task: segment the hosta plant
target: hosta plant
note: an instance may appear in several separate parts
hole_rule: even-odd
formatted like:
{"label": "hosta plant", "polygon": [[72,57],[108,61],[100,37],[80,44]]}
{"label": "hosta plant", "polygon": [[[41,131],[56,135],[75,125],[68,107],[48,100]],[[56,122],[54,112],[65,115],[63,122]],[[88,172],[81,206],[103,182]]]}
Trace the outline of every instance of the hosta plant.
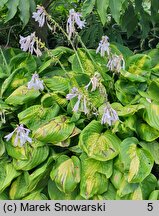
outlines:
{"label": "hosta plant", "polygon": [[6,49],[1,49],[0,56],[0,161],[0,199],[41,199],[57,199],[61,200],[68,199],[80,200],[84,199],[117,200],[130,200],[159,199],[159,183],[158,179],[159,153],[159,145],[158,141],[159,133],[159,101],[158,97],[159,85],[159,71],[158,62],[159,56],[157,48],[142,54],[133,54],[128,48],[109,42],[108,36],[103,36],[96,50],[88,50],[80,40],[82,48],[75,48],[73,37],[79,37],[76,30],[85,26],[85,22],[79,13],[72,9],[69,13],[66,33],[47,13],[41,6],[42,15],[46,20],[40,19],[38,12],[34,13],[34,18],[42,25],[44,20],[49,26],[56,25],[68,40],[73,48],[60,47],[50,50],[36,37],[36,33],[26,37],[20,36],[21,50],[12,48]]}

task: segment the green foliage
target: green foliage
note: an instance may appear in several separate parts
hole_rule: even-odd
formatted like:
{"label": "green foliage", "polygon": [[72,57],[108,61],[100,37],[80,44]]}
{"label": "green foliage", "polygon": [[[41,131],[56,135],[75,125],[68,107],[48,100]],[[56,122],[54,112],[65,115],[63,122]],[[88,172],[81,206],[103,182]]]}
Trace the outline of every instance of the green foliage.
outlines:
{"label": "green foliage", "polygon": [[[43,53],[42,57],[37,57],[13,48],[0,49],[0,184],[0,199],[15,199],[32,200],[36,199],[71,200],[92,200],[96,199],[129,200],[159,199],[158,184],[157,180],[158,174],[157,168],[159,164],[159,146],[158,142],[159,132],[159,101],[158,97],[159,85],[158,48],[144,53],[136,54],[120,44],[114,43],[110,44],[112,54],[122,55],[125,66],[121,70],[113,72],[107,66],[110,56],[101,57],[95,50],[83,48],[72,49],[67,47],[61,46]],[[140,18],[144,36],[148,33],[146,14],[150,11],[146,7],[149,2],[145,1],[143,3],[123,0],[118,1],[96,0],[86,0],[80,6],[87,20],[89,16],[99,16],[103,26],[109,22],[107,15],[111,13],[111,19],[127,31],[129,37],[133,33]],[[20,0],[11,7],[10,1],[1,1],[0,6],[7,9],[6,21],[11,20],[17,13],[25,26],[29,19],[28,11],[32,10],[31,1],[26,1],[24,6]],[[33,88],[29,89],[28,84],[35,72],[39,75],[39,79],[43,81],[44,89],[38,90]],[[22,139],[17,130],[17,124],[29,129],[28,133],[31,139],[22,144],[17,137]],[[156,21],[157,11],[153,4],[158,5],[156,0],[151,2],[151,10],[156,14],[152,17],[154,26]],[[109,112],[114,110],[119,119],[114,122],[108,114],[108,106]],[[6,140],[5,136],[13,132],[11,139]],[[126,18],[131,10],[130,17]],[[57,10],[68,10],[63,8]],[[78,5],[77,1],[73,2]]]}
{"label": "green foliage", "polygon": [[7,22],[15,17],[16,13],[20,12],[19,13],[19,16],[23,24],[24,27],[28,22],[30,18],[30,12],[34,11],[36,7],[35,2],[34,0],[30,1],[32,0],[25,0],[27,1],[19,0],[15,0],[14,2],[11,0],[3,0],[0,4],[0,9],[1,9],[6,5],[8,11],[5,18],[5,22]]}

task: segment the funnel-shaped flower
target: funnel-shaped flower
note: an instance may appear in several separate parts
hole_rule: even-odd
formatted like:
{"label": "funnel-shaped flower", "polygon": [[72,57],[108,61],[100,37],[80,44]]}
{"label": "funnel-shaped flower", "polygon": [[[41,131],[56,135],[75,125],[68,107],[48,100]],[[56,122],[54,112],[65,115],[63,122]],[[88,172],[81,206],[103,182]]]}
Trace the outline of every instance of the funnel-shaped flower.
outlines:
{"label": "funnel-shaped flower", "polygon": [[15,147],[16,146],[18,145],[18,141],[20,141],[20,145],[21,147],[27,142],[31,143],[32,141],[32,139],[28,136],[30,132],[30,130],[23,127],[23,124],[19,124],[21,125],[17,126],[15,130],[9,134],[4,137],[6,140],[7,141],[9,141],[15,132],[16,134],[14,142]]}
{"label": "funnel-shaped flower", "polygon": [[111,72],[112,71],[118,73],[120,73],[120,70],[123,69],[124,71],[125,67],[125,62],[122,55],[119,55],[119,56],[115,54],[111,56],[108,62],[107,66]]}
{"label": "funnel-shaped flower", "polygon": [[20,47],[21,49],[26,52],[29,51],[32,55],[33,53],[34,52],[35,52],[37,56],[41,56],[42,54],[42,53],[39,48],[39,44],[38,39],[35,35],[35,32],[32,32],[34,33],[30,33],[32,34],[26,37],[20,36],[20,41],[19,39]]}
{"label": "funnel-shaped flower", "polygon": [[82,21],[81,19],[82,15],[79,13],[74,11],[76,10],[72,9],[69,11],[69,16],[67,22],[66,30],[68,34],[69,39],[71,39],[71,38],[74,34],[76,29],[75,28],[75,24],[76,24],[78,28],[83,29],[81,28],[85,27],[85,21]]}
{"label": "funnel-shaped flower", "polygon": [[105,108],[104,109],[103,115],[101,120],[101,124],[108,124],[110,126],[114,124],[115,122],[119,120],[117,113],[110,105],[107,101]]}
{"label": "funnel-shaped flower", "polygon": [[102,40],[101,40],[97,49],[96,48],[96,53],[99,53],[100,51],[100,54],[103,58],[105,55],[106,52],[109,57],[110,53],[110,43],[108,42],[109,38],[106,36],[102,36]]}
{"label": "funnel-shaped flower", "polygon": [[39,23],[39,27],[43,27],[45,23],[46,17],[46,12],[43,6],[38,5],[37,7],[37,11],[35,12],[33,12],[33,14],[32,18],[36,19],[34,20],[37,21]]}
{"label": "funnel-shaped flower", "polygon": [[35,72],[32,76],[31,81],[28,82],[28,89],[30,89],[34,88],[36,90],[42,90],[40,91],[44,90],[43,82],[44,81],[39,79],[39,75],[36,73]]}

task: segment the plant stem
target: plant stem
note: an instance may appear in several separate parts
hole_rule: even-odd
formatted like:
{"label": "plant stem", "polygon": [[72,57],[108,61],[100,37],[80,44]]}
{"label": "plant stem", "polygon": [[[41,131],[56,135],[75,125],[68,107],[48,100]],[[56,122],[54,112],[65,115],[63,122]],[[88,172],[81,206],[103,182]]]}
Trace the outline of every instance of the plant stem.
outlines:
{"label": "plant stem", "polygon": [[82,46],[86,51],[90,58],[94,64],[95,66],[96,64],[96,63],[94,59],[85,45],[82,40],[79,34],[76,32],[76,34]]}
{"label": "plant stem", "polygon": [[48,13],[48,19],[51,23],[52,24],[58,27],[60,31],[64,34],[71,45],[73,49],[78,60],[80,66],[83,73],[85,73],[84,70],[84,68],[83,67],[80,59],[76,49],[75,49],[74,45],[71,40],[68,36],[67,34],[59,24],[53,19],[52,18]]}

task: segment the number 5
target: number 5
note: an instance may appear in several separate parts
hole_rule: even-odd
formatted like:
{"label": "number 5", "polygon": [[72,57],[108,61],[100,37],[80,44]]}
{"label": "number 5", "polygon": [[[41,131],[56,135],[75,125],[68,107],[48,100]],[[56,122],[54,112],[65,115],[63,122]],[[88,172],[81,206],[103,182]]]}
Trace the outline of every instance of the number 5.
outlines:
{"label": "number 5", "polygon": [[153,209],[153,203],[148,203],[147,208],[148,211],[152,211]]}

